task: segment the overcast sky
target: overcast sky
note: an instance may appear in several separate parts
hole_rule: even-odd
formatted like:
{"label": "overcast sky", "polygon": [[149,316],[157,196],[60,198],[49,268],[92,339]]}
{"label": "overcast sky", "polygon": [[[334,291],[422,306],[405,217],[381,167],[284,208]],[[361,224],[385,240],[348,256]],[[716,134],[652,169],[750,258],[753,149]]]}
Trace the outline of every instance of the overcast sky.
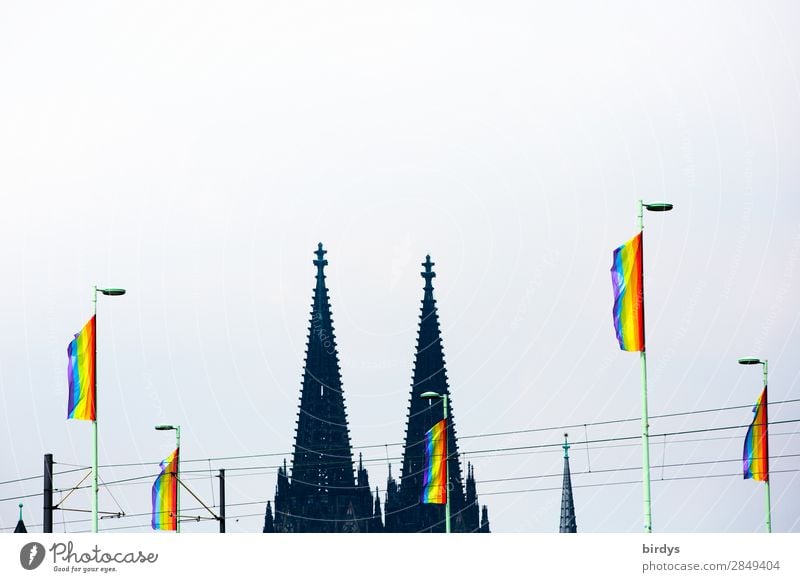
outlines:
{"label": "overcast sky", "polygon": [[[321,240],[329,251],[327,274],[353,445],[362,449],[373,486],[385,487],[388,459],[400,457],[422,291],[420,264],[430,252],[460,449],[475,466],[479,494],[496,532],[556,532],[559,518],[562,454],[564,425],[574,442],[638,436],[639,421],[591,424],[639,417],[639,356],[619,351],[612,326],[611,251],[636,233],[636,199],[669,200],[675,211],[645,216],[645,261],[650,410],[652,416],[737,406],[731,410],[653,419],[651,453],[655,532],[762,532],[764,485],[740,478],[744,428],[704,431],[748,424],[761,387],[760,368],[737,366],[738,356],[769,358],[771,401],[800,399],[800,163],[800,7],[794,2],[445,3],[161,2],[3,2],[0,8],[0,249],[3,336],[0,352],[0,528],[14,528],[19,496],[41,493],[42,454],[53,452],[59,472],[91,464],[90,422],[66,421],[66,345],[92,314],[92,285],[125,287],[128,295],[98,301],[98,391],[101,464],[137,464],[100,471],[104,482],[133,478],[101,492],[101,510],[133,516],[101,521],[101,528],[149,532],[150,486],[173,438],[151,427],[160,423],[181,424],[186,482],[208,504],[219,500],[212,473],[228,468],[229,531],[260,531],[265,502],[274,496],[275,467],[292,447],[314,279],[313,252]],[[641,446],[636,438],[574,446],[570,451],[579,532],[641,532]],[[771,405],[771,430],[773,531],[800,531],[800,402]],[[57,511],[55,531],[87,531],[89,514]],[[41,496],[23,499],[28,529],[41,532]],[[56,487],[68,491],[85,472],[57,475]],[[88,510],[89,495],[82,489],[63,506]],[[215,522],[185,523],[183,531],[215,531]],[[542,428],[551,430],[487,437],[489,433]]]}

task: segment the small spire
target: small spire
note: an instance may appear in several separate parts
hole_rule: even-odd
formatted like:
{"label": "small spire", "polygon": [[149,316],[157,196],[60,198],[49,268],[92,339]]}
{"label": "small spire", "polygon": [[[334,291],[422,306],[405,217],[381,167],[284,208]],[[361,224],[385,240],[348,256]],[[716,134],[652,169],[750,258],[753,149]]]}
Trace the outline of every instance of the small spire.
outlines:
{"label": "small spire", "polygon": [[391,480],[392,478],[392,464],[390,463],[388,463],[388,480]]}
{"label": "small spire", "polygon": [[319,241],[317,250],[315,252],[317,259],[314,260],[313,263],[318,269],[317,276],[320,277],[324,276],[323,269],[329,263],[323,256],[328,252],[323,249],[323,245]]}
{"label": "small spire", "polygon": [[571,481],[568,452],[570,446],[567,441],[568,434],[565,433],[563,446],[564,450],[564,463],[562,492],[561,509],[559,529],[559,533],[577,533],[576,516]]}
{"label": "small spire", "polygon": [[23,521],[22,516],[22,509],[23,505],[21,502],[19,505],[19,519],[17,523],[13,533],[28,533],[27,529]]}
{"label": "small spire", "polygon": [[274,533],[275,531],[274,519],[270,501],[268,499],[266,507],[264,526],[262,531],[265,533]]}
{"label": "small spire", "polygon": [[362,452],[359,452],[359,471],[362,471],[363,469],[363,457]]}

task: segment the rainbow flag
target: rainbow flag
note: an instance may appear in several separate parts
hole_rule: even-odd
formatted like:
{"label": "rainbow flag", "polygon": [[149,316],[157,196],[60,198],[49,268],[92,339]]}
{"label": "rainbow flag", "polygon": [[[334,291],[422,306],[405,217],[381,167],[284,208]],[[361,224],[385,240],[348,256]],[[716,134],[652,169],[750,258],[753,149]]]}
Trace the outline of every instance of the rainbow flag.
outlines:
{"label": "rainbow flag", "polygon": [[423,471],[423,487],[421,495],[421,502],[425,504],[445,504],[447,500],[447,451],[446,420],[441,420],[426,432],[425,443],[425,459]]}
{"label": "rainbow flag", "polygon": [[96,421],[95,364],[95,316],[92,317],[83,328],[68,345],[68,379],[69,387],[67,419],[75,419]]}
{"label": "rainbow flag", "polygon": [[769,472],[768,465],[769,458],[768,445],[767,387],[765,386],[763,391],[753,409],[754,415],[753,421],[749,427],[745,438],[743,450],[743,465],[744,479],[752,479],[760,481],[768,481]]}
{"label": "rainbow flag", "polygon": [[642,245],[642,234],[641,232],[613,251],[613,261],[611,272],[614,294],[613,318],[617,338],[621,349],[627,351],[645,351],[644,322],[644,303]]}
{"label": "rainbow flag", "polygon": [[178,481],[177,477],[178,467],[179,450],[175,449],[165,460],[160,463],[161,472],[154,482],[152,489],[152,517],[151,521],[152,529],[177,531],[178,513],[177,501],[178,495]]}

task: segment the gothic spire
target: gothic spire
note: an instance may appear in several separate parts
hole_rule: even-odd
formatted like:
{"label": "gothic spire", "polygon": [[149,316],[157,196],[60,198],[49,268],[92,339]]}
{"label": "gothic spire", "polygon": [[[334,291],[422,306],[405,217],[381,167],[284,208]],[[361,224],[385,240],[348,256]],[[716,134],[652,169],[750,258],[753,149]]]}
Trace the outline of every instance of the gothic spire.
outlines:
{"label": "gothic spire", "polygon": [[570,447],[567,440],[568,435],[564,433],[564,443],[562,447],[564,450],[564,464],[560,524],[559,533],[577,533],[575,510],[572,490],[568,451]]}
{"label": "gothic spire", "polygon": [[485,504],[482,508],[481,518],[480,533],[490,533],[490,525],[488,515],[488,509]]}
{"label": "gothic spire", "polygon": [[355,487],[350,440],[331,310],[325,280],[324,268],[329,262],[323,258],[327,252],[319,242],[313,263],[317,267],[316,280],[308,335],[306,357],[292,466],[292,481],[319,493],[326,493],[338,487]]}
{"label": "gothic spire", "polygon": [[475,532],[479,530],[480,525],[479,521],[480,517],[480,511],[477,499],[476,483],[474,477],[474,467],[471,463],[467,463],[467,476],[465,486],[465,498],[464,521],[467,532]]}
{"label": "gothic spire", "polygon": [[374,533],[378,533],[384,531],[384,526],[382,516],[380,500],[379,491],[378,487],[376,485],[375,492],[373,513],[373,517],[370,529],[370,532]]}
{"label": "gothic spire", "polygon": [[274,531],[320,532],[368,531],[373,509],[367,472],[360,457],[356,482],[336,341],[324,268],[328,265],[323,246],[319,242],[315,255],[316,276],[308,332],[303,376],[290,477],[284,460],[283,469],[279,469],[275,500]]}
{"label": "gothic spire", "polygon": [[451,515],[460,516],[465,507],[464,488],[457,445],[453,404],[448,385],[438,314],[432,281],[436,274],[433,270],[433,264],[429,254],[422,265],[424,269],[420,274],[425,281],[408,413],[403,460],[399,492],[401,510],[398,518],[400,531],[444,531],[444,519],[443,506],[420,504],[424,458],[424,446],[425,432],[443,417],[442,400],[422,400],[421,393],[430,391],[448,396],[448,423],[447,427],[448,471],[451,490]]}
{"label": "gothic spire", "polygon": [[263,529],[263,533],[274,533],[274,522],[271,504],[268,500],[265,513],[265,520]]}

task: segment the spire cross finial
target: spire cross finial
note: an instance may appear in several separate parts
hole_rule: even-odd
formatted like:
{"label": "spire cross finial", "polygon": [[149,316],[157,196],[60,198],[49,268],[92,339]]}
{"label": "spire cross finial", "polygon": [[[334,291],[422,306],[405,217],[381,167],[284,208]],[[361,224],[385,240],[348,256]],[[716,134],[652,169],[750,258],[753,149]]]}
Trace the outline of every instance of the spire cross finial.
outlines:
{"label": "spire cross finial", "polygon": [[318,275],[323,274],[323,268],[329,263],[324,257],[327,251],[323,249],[323,246],[321,242],[318,243],[318,248],[315,252],[317,258],[313,262],[314,265],[318,267]]}
{"label": "spire cross finial", "polygon": [[426,261],[421,265],[425,268],[425,272],[421,272],[421,276],[426,280],[426,287],[430,287],[432,279],[437,275],[433,272],[432,267],[436,264],[430,260],[430,255],[426,255]]}
{"label": "spire cross finial", "polygon": [[568,458],[568,450],[570,447],[567,440],[568,434],[569,433],[565,433],[564,436],[564,445],[563,443],[562,447],[564,450],[564,458]]}

